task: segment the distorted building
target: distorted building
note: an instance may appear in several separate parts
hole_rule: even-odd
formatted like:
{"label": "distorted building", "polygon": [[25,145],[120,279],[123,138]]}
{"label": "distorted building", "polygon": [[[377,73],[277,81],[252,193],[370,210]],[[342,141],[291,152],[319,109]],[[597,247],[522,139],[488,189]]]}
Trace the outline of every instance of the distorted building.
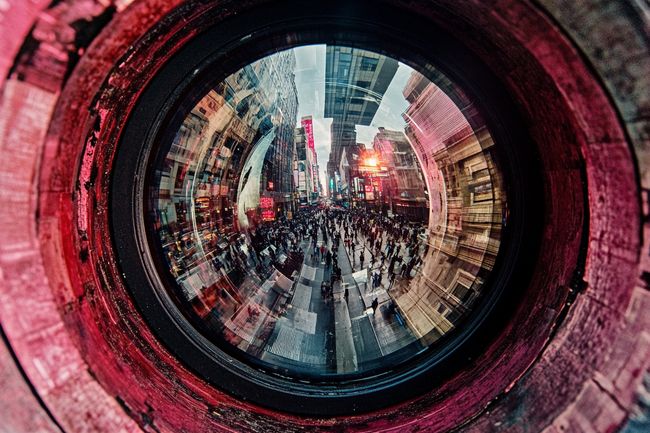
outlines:
{"label": "distorted building", "polygon": [[485,277],[493,268],[500,243],[505,198],[502,183],[493,153],[494,141],[469,100],[447,80],[431,81],[419,74],[413,73],[403,92],[410,104],[404,115],[407,124],[406,133],[414,147],[427,174],[431,209],[428,228],[424,237],[427,245],[422,269],[408,285],[396,285],[391,293],[410,327],[416,335],[435,339],[452,329],[476,298],[480,296],[485,283]]}
{"label": "distorted building", "polygon": [[305,166],[308,170],[309,174],[309,189],[307,192],[307,201],[311,204],[316,202],[320,193],[319,185],[318,162],[317,154],[315,148],[315,144],[313,120],[312,116],[303,116],[301,119],[301,125],[304,130],[306,147],[305,150]]}
{"label": "distorted building", "polygon": [[360,165],[363,153],[365,150],[365,145],[361,143],[356,143],[342,148],[338,170],[340,182],[341,199],[346,206],[351,207],[355,207],[356,203],[364,200],[365,196],[363,193],[363,182],[360,173]]}
{"label": "distorted building", "polygon": [[426,222],[429,214],[426,186],[421,169],[414,151],[403,131],[393,131],[380,127],[373,141],[373,148],[377,154],[380,165],[386,169],[387,176],[381,178],[382,203],[386,203],[392,214],[401,216],[410,221]]}
{"label": "distorted building", "polygon": [[333,118],[331,126],[331,148],[327,169],[328,183],[333,184],[332,180],[336,178],[336,171],[339,166],[343,147],[356,145],[356,125],[370,125],[385,93],[397,70],[398,64],[397,60],[374,53],[359,49],[339,46],[328,46],[326,50],[326,73],[324,118]]}
{"label": "distorted building", "polygon": [[[284,202],[290,202],[293,188],[292,170],[294,129],[297,107],[297,96],[293,75],[295,60],[290,50],[279,55],[263,59],[245,67],[223,80],[200,101],[185,118],[164,158],[163,168],[156,173],[161,179],[156,199],[158,212],[154,219],[159,223],[161,236],[166,240],[171,267],[180,278],[199,257],[205,258],[225,249],[230,236],[242,222],[237,216],[239,209],[254,220],[260,217],[257,211],[260,195],[272,196],[283,210]],[[242,169],[256,146],[266,136],[270,143],[258,158],[257,177]],[[247,203],[239,203],[238,188],[250,179],[252,183],[253,199]],[[194,214],[195,226],[190,226],[190,214]]]}
{"label": "distorted building", "polygon": [[293,50],[288,50],[264,59],[256,64],[260,78],[260,88],[269,93],[273,101],[274,124],[276,128],[275,137],[266,154],[265,159],[262,180],[266,195],[273,198],[276,208],[276,212],[284,213],[291,209],[292,196],[294,188],[292,179],[293,143],[295,125],[298,109],[298,99],[294,71],[296,62]]}
{"label": "distorted building", "polygon": [[296,168],[297,174],[296,179],[295,192],[297,193],[299,205],[303,207],[310,205],[311,201],[313,186],[313,181],[312,164],[308,155],[309,154],[308,149],[307,140],[304,127],[295,128],[295,133],[294,137],[296,149]]}

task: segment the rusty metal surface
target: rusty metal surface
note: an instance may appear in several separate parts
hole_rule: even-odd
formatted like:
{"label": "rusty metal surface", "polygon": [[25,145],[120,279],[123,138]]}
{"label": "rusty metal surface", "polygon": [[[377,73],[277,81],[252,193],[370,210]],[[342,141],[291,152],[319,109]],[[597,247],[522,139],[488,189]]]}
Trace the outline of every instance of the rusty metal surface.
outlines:
{"label": "rusty metal surface", "polygon": [[[541,431],[610,432],[629,427],[638,414],[644,374],[650,366],[650,306],[648,248],[647,132],[648,58],[647,24],[621,2],[580,1],[569,11],[565,2],[542,1],[538,7],[519,0],[396,2],[448,28],[503,78],[517,102],[543,155],[548,213],[544,246],[533,283],[512,324],[481,358],[438,389],[415,401],[368,415],[333,419],[304,419],[255,407],[215,390],[185,369],[158,343],[139,316],[121,282],[107,234],[106,198],[112,153],[122,125],[139,92],[156,68],[199,28],[262,1],[216,2],[72,0],[52,2],[0,0],[2,94],[0,106],[0,195],[4,204],[0,216],[0,322],[24,376],[7,351],[0,358],[3,368],[0,387],[16,395],[0,408],[4,431],[63,431],[70,432],[172,431],[409,431],[534,432]],[[574,275],[580,242],[579,232],[587,220],[589,235],[584,275]],[[585,166],[587,195],[583,197],[580,170]],[[586,199],[588,214],[580,212]]]}

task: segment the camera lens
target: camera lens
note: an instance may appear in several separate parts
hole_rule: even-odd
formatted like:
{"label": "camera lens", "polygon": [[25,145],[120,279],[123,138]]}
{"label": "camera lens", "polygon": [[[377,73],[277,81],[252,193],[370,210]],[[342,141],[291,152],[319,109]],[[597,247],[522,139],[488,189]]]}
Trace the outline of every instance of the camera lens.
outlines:
{"label": "camera lens", "polygon": [[497,80],[443,32],[435,35],[443,44],[422,46],[417,38],[402,38],[399,32],[382,31],[369,17],[354,22],[324,14],[291,20],[284,13],[257,9],[254,13],[275,17],[262,29],[243,19],[228,20],[223,26],[210,26],[167,60],[143,89],[119,139],[111,179],[111,236],[124,282],[144,320],[168,350],[196,375],[236,397],[286,412],[310,415],[343,415],[386,407],[426,393],[482,352],[521,298],[520,287],[527,285],[539,243],[541,204],[530,195],[540,190],[535,151]]}
{"label": "camera lens", "polygon": [[[480,303],[501,245],[501,232],[507,206],[500,172],[494,157],[495,144],[485,124],[470,122],[442,88],[421,73],[394,58],[367,50],[337,45],[308,45],[277,52],[252,62],[216,81],[187,112],[178,113],[161,135],[149,164],[144,206],[147,237],[160,272],[163,291],[185,320],[216,348],[255,367],[287,377],[316,383],[356,379],[385,373],[422,354],[438,350]],[[452,83],[439,71],[433,71],[439,83]]]}
{"label": "camera lens", "polygon": [[345,1],[251,0],[247,1],[153,0],[20,2],[0,0],[3,32],[0,107],[1,188],[5,203],[0,262],[2,387],[11,398],[0,412],[4,427],[12,431],[360,431],[631,431],[646,426],[642,401],[647,355],[648,261],[644,259],[648,218],[647,121],[647,31],[640,2],[463,2]]}

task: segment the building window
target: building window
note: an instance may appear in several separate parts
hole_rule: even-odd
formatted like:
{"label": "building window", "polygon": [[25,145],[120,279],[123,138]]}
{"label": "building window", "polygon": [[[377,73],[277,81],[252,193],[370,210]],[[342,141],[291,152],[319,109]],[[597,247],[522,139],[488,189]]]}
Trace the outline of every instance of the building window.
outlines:
{"label": "building window", "polygon": [[376,58],[364,57],[361,60],[360,69],[363,71],[374,71],[376,68],[378,63],[378,59]]}

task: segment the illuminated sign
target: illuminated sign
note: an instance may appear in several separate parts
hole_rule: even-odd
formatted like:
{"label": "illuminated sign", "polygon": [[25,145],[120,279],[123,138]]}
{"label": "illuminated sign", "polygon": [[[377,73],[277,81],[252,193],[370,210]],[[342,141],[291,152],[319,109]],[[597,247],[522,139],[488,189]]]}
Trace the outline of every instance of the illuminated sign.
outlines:
{"label": "illuminated sign", "polygon": [[307,141],[308,148],[314,150],[314,145],[313,124],[312,117],[308,116],[301,119],[301,126],[304,128]]}
{"label": "illuminated sign", "polygon": [[263,209],[272,209],[274,206],[274,199],[271,197],[260,197],[260,207]]}
{"label": "illuminated sign", "polygon": [[269,190],[273,190],[274,188],[274,183],[272,181],[268,181],[268,185],[267,189]]}
{"label": "illuminated sign", "polygon": [[264,221],[274,221],[275,219],[275,214],[274,210],[270,209],[269,209],[262,211],[262,215],[261,213],[262,219]]}

